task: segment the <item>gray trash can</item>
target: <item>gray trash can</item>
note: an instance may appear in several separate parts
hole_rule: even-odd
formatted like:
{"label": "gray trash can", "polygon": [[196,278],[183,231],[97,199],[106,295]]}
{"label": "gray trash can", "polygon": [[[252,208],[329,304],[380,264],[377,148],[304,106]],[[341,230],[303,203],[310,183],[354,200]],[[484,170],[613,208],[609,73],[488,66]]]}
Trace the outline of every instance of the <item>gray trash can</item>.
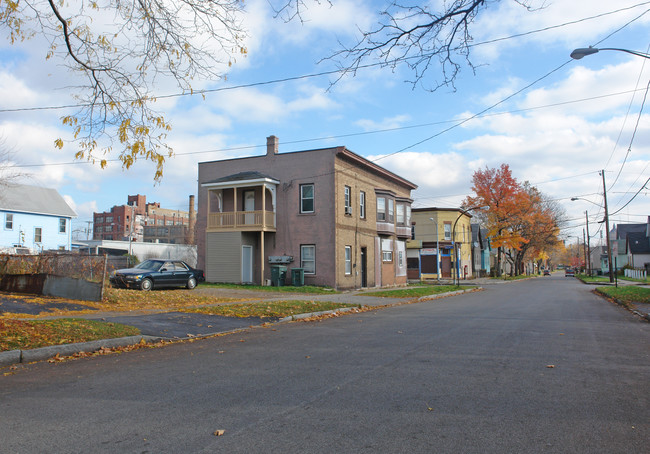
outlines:
{"label": "gray trash can", "polygon": [[304,268],[292,268],[291,273],[291,277],[292,285],[298,287],[304,286]]}

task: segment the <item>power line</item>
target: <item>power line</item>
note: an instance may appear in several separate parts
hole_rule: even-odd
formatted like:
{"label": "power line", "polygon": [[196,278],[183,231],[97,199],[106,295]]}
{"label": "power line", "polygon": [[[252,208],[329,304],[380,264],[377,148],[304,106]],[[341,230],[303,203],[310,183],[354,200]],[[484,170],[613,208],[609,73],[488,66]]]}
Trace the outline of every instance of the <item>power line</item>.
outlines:
{"label": "power line", "polygon": [[[275,79],[212,89],[193,90],[189,92],[172,93],[164,95],[152,96],[152,100],[159,99],[168,99],[189,96],[202,95],[219,92],[288,82],[336,74],[345,73],[344,69],[336,69],[314,73]],[[522,33],[493,39],[477,43],[466,44],[468,48],[480,46],[522,37],[555,29],[564,27],[633,9],[650,4],[650,0],[628,7],[580,19]],[[89,107],[93,105],[89,103],[80,103],[76,104],[71,104],[55,106],[39,106],[9,109],[0,109],[0,113],[10,113],[77,108]],[[363,65],[359,65],[356,69],[363,69],[387,65],[398,62],[400,60],[395,60],[391,62],[380,62]],[[603,40],[607,38],[647,13],[650,9],[648,9]],[[123,102],[131,102],[136,100],[126,100]],[[421,58],[424,56],[410,57],[411,58]]]}

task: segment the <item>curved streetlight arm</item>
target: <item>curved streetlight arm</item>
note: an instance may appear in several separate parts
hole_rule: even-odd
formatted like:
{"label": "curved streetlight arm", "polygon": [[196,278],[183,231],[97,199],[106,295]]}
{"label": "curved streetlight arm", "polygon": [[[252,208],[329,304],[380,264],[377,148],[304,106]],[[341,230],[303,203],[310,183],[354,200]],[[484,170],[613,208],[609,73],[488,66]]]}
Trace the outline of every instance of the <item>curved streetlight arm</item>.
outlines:
{"label": "curved streetlight arm", "polygon": [[454,277],[456,282],[453,284],[459,285],[460,280],[458,275],[460,271],[458,260],[458,255],[456,247],[455,234],[455,229],[458,221],[463,215],[467,215],[469,211],[480,209],[489,209],[489,206],[476,206],[465,209],[460,209],[461,212],[456,219],[453,225],[452,230],[452,242],[454,253],[454,261],[456,268],[455,276]]}
{"label": "curved streetlight arm", "polygon": [[597,206],[601,208],[603,208],[602,205],[601,205],[597,203],[584,198],[578,197],[573,197],[569,200],[574,201],[580,200],[588,202]]}
{"label": "curved streetlight arm", "polygon": [[617,51],[628,53],[637,56],[650,59],[650,54],[645,53],[637,51],[619,48],[599,48],[590,47],[586,48],[577,48],[571,52],[570,57],[577,60],[581,59],[586,56],[594,54],[604,50]]}

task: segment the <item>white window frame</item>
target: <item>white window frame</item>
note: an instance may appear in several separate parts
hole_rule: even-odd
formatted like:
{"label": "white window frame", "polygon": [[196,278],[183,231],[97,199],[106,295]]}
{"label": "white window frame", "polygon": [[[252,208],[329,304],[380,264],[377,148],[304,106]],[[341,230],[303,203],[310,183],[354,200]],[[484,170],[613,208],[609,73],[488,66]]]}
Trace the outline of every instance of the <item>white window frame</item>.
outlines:
{"label": "white window frame", "polygon": [[365,219],[366,215],[366,194],[364,191],[360,191],[359,198],[360,218]]}
{"label": "white window frame", "polygon": [[[316,248],[314,244],[306,244],[300,246],[300,265],[304,270],[304,274],[308,275],[312,275],[316,274]],[[307,250],[312,250],[312,258],[305,258]],[[311,269],[310,271],[309,263],[312,263]]]}
{"label": "white window frame", "polygon": [[67,223],[65,218],[59,218],[59,233],[66,233],[67,229]]}
{"label": "white window frame", "polygon": [[[305,184],[300,184],[300,213],[315,213],[315,187],[313,183],[309,183]],[[312,191],[311,197],[305,197],[303,191],[306,187],[311,187],[311,193]],[[311,200],[312,210],[305,210],[304,203],[309,200]]]}
{"label": "white window frame", "polygon": [[394,223],[394,214],[395,204],[394,200],[389,198],[388,201],[388,214],[387,219],[389,223]]}
{"label": "white window frame", "polygon": [[351,275],[352,273],[352,246],[346,245],[345,248],[345,275]]}
{"label": "white window frame", "polygon": [[444,232],[444,239],[447,240],[451,240],[452,234],[451,229],[452,231],[451,224],[452,223],[445,223],[443,224]]}
{"label": "white window frame", "polygon": [[[42,227],[34,227],[34,243],[42,243],[43,234],[43,230]],[[37,238],[37,230],[38,232],[38,241]]]}
{"label": "white window frame", "polygon": [[11,213],[6,213],[5,216],[5,230],[13,230],[13,214]]}
{"label": "white window frame", "polygon": [[393,262],[393,243],[392,239],[388,238],[382,238],[381,240],[382,262]]}
{"label": "white window frame", "polygon": [[405,216],[406,218],[405,211],[405,207],[406,205],[401,203],[397,203],[396,211],[397,209],[396,217],[396,221],[398,226],[402,226],[405,225]]}
{"label": "white window frame", "polygon": [[344,212],[347,216],[352,214],[352,208],[351,191],[351,187],[346,185],[345,187],[344,185]]}
{"label": "white window frame", "polygon": [[385,222],[386,220],[386,198],[384,197],[377,197],[377,221],[381,222]]}

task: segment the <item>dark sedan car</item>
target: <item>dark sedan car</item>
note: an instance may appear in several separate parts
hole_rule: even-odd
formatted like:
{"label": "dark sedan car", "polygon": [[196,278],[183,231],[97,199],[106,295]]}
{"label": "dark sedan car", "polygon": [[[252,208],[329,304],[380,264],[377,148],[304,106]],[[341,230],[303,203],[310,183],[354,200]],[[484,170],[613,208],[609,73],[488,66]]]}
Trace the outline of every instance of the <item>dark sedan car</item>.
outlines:
{"label": "dark sedan car", "polygon": [[175,260],[149,259],[139,264],[133,268],[116,270],[111,275],[109,280],[115,287],[122,288],[135,288],[146,291],[156,288],[171,287],[183,287],[189,289],[194,289],[197,284],[205,280],[203,271],[191,267],[183,261]]}

